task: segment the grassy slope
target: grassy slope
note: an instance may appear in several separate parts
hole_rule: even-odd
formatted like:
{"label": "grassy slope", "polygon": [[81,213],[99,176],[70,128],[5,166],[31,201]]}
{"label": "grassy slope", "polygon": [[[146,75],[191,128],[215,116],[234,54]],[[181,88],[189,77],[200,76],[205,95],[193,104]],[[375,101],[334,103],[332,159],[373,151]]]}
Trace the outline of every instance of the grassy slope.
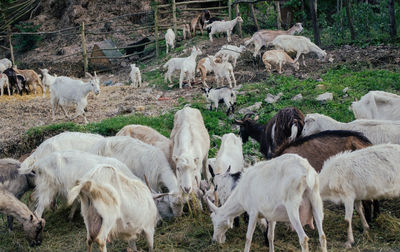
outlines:
{"label": "grassy slope", "polygon": [[[265,122],[275,114],[278,110],[287,106],[296,106],[306,113],[315,112],[327,114],[338,120],[346,122],[354,119],[348,108],[354,98],[359,98],[370,90],[384,90],[398,93],[400,89],[400,74],[383,70],[366,70],[355,72],[343,66],[332,69],[323,76],[321,82],[310,80],[299,80],[289,77],[273,76],[261,83],[245,84],[242,89],[245,93],[238,96],[237,104],[240,108],[252,105],[258,101],[264,101],[260,113],[260,121]],[[227,244],[218,245],[211,242],[213,229],[208,213],[201,213],[194,217],[189,215],[170,221],[164,222],[157,228],[155,238],[156,251],[242,251],[244,247],[246,227],[242,222],[242,227],[227,231]],[[78,215],[71,223],[66,220],[69,209],[61,206],[56,212],[47,211],[44,216],[47,222],[43,244],[36,251],[84,251],[86,233],[82,218]],[[400,211],[396,206],[395,200],[384,204],[383,214],[372,225],[369,237],[362,234],[359,219],[355,216],[353,225],[356,243],[352,251],[368,249],[372,250],[380,248],[387,249],[400,248]],[[98,123],[91,123],[86,126],[77,125],[70,123],[46,126],[32,129],[26,134],[33,138],[66,130],[98,133],[104,135],[113,135],[124,125],[135,123],[149,125],[168,137],[173,124],[173,112],[155,118],[151,118],[138,115],[108,119]],[[325,218],[324,227],[328,240],[328,247],[330,251],[343,251],[343,244],[346,238],[343,208],[330,206],[325,209]],[[229,118],[222,112],[209,111],[205,109],[204,99],[199,94],[192,106],[201,109],[210,136],[219,135],[238,130],[232,125],[233,118]],[[15,225],[15,231],[11,235],[6,231],[4,218],[0,222],[0,250],[30,250],[24,238],[21,225]],[[275,238],[276,251],[298,251],[299,247],[296,233],[288,231],[285,225],[278,223]],[[267,247],[263,246],[263,237],[259,229],[256,229],[252,245],[252,251],[266,251]],[[332,92],[335,100],[322,104],[314,100],[316,96],[327,91]],[[264,102],[267,93],[276,94],[283,91],[283,96],[279,102],[273,105]],[[313,252],[318,246],[317,232],[306,228],[306,232],[311,238],[310,247]],[[259,155],[256,144],[249,142],[244,145],[244,154],[249,155]],[[107,246],[110,251],[119,251],[127,245],[123,242],[115,242]],[[153,73],[152,83],[157,84],[161,82],[162,77],[156,69]],[[219,140],[212,140],[210,156],[214,156],[219,144]],[[289,100],[298,93],[302,93],[304,99],[298,102]],[[138,247],[143,249],[148,248],[142,236],[138,243]],[[342,89],[349,86],[348,97],[344,98]],[[318,84],[323,84],[325,89],[316,88]],[[180,107],[186,103],[182,99]],[[27,202],[27,195],[23,201]],[[240,118],[237,113],[235,117]]]}

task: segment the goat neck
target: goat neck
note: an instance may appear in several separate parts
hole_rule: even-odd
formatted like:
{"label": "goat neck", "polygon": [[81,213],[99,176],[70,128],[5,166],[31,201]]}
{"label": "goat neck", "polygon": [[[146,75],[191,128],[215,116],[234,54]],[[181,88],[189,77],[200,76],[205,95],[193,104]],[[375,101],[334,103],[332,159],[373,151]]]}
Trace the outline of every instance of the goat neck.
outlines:
{"label": "goat neck", "polygon": [[247,120],[248,124],[248,132],[249,136],[256,140],[257,142],[261,143],[263,134],[264,134],[265,128],[266,125],[257,123],[256,121],[252,120]]}

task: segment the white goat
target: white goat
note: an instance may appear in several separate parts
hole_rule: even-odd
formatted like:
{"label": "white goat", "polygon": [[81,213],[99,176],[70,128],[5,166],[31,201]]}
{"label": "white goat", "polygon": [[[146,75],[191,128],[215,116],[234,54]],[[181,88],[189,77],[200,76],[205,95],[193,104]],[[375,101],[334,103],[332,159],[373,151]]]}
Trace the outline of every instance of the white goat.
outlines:
{"label": "white goat", "polygon": [[[68,193],[80,178],[91,168],[99,164],[107,164],[118,168],[127,176],[134,177],[130,170],[121,162],[113,158],[109,158],[96,155],[81,151],[73,150],[69,151],[54,152],[38,160],[30,168],[26,169],[20,168],[19,171],[20,174],[27,174],[35,172],[35,182],[36,186],[34,191],[33,196],[36,201],[36,208],[35,212],[40,218],[46,208],[47,209],[58,194],[66,198]],[[70,213],[69,218],[72,219],[77,205],[74,205]]]}
{"label": "white goat", "polygon": [[271,64],[278,66],[278,70],[279,74],[282,74],[282,65],[287,64],[289,64],[293,66],[296,71],[299,70],[299,62],[294,62],[294,61],[285,51],[281,50],[269,50],[264,53],[262,57],[262,60],[268,72],[271,72],[272,67]]}
{"label": "white goat", "polygon": [[239,47],[232,45],[224,45],[215,55],[216,57],[220,57],[224,59],[231,60],[232,60],[233,66],[234,67],[236,67],[237,59],[240,57],[241,53],[247,48],[243,45],[242,45]]}
{"label": "white goat", "polygon": [[388,199],[400,196],[400,145],[394,144],[383,144],[365,148],[351,152],[340,153],[326,161],[319,176],[320,180],[320,192],[323,200],[329,200],[337,204],[344,203],[345,207],[345,219],[348,223],[348,238],[346,244],[346,248],[351,248],[351,244],[354,243],[354,239],[352,229],[352,218],[355,202],[355,207],[361,218],[362,224],[365,231],[369,228],[362,210],[361,200]]}
{"label": "white goat", "polygon": [[179,88],[182,88],[183,83],[185,76],[188,81],[189,87],[191,87],[191,80],[195,81],[196,60],[197,56],[202,54],[201,50],[193,45],[191,55],[184,60],[182,64],[179,83]]}
{"label": "white goat", "polygon": [[141,74],[140,69],[134,64],[130,64],[131,69],[130,73],[131,85],[135,88],[141,87],[142,83]]}
{"label": "white goat", "polygon": [[50,91],[50,88],[54,83],[57,77],[57,75],[52,76],[51,74],[50,76],[48,69],[40,69],[42,73],[43,79],[42,78],[43,90],[43,97],[45,97],[46,93],[46,86]]}
{"label": "white goat", "polygon": [[237,16],[236,18],[230,21],[215,21],[212,23],[207,25],[206,28],[211,28],[211,32],[209,34],[210,41],[213,42],[213,37],[212,39],[213,34],[221,33],[222,32],[226,32],[227,34],[227,41],[230,42],[231,40],[231,34],[233,29],[238,22],[242,24],[243,20],[240,16]]}
{"label": "white goat", "polygon": [[5,58],[4,58],[0,60],[0,73],[2,73],[7,69],[12,67],[12,63],[9,59]]}
{"label": "white goat", "polygon": [[194,185],[196,190],[199,188],[199,184],[201,180],[201,174],[203,171],[204,178],[209,179],[210,177],[207,168],[208,153],[210,146],[210,140],[208,132],[204,124],[203,118],[199,110],[188,107],[186,107],[176,112],[174,119],[174,126],[172,130],[170,138],[172,142],[172,159],[175,164],[177,177],[180,185],[183,191],[188,194],[192,191]]}
{"label": "white goat", "polygon": [[165,35],[166,47],[166,54],[168,54],[168,47],[171,46],[172,50],[175,46],[175,34],[171,28],[169,28],[166,33]]}
{"label": "white goat", "polygon": [[399,95],[386,92],[382,91],[370,91],[360,99],[360,101],[353,102],[350,108],[353,112],[356,119],[365,119],[388,120],[400,120],[400,97]]}
{"label": "white goat", "polygon": [[83,151],[87,151],[98,141],[103,139],[105,137],[95,134],[75,132],[64,132],[46,140],[39,145],[33,153],[22,162],[21,166],[21,170],[29,170],[33,169],[33,164],[38,160],[47,156],[51,153],[56,151],[75,150]]}
{"label": "white goat", "polygon": [[258,219],[263,217],[267,219],[269,227],[268,229],[269,251],[274,251],[274,230],[277,221],[281,221],[290,222],[298,234],[300,244],[303,252],[309,251],[308,244],[309,239],[301,226],[308,220],[315,218],[321,246],[323,252],[327,252],[326,237],[322,228],[323,216],[323,206],[319,191],[318,175],[307,160],[295,154],[286,154],[268,161],[260,162],[246,170],[243,174],[238,184],[224,205],[218,208],[211,202],[207,201],[212,212],[211,217],[214,227],[213,240],[222,243],[226,241],[225,233],[229,227],[232,227],[233,219],[244,212],[249,213],[249,221],[244,252],[250,251],[251,242],[256,223]]}
{"label": "white goat", "polygon": [[304,126],[302,131],[302,135],[306,136],[323,131],[328,130],[349,130],[362,132],[371,142],[372,144],[376,144],[391,143],[400,144],[400,121],[378,120],[371,120],[361,119],[346,123],[339,122],[325,115],[315,113],[313,114],[307,114],[304,121]]}
{"label": "white goat", "polygon": [[220,84],[221,78],[222,80],[222,85],[224,80],[224,79],[228,79],[229,87],[232,88],[232,81],[234,85],[235,88],[236,86],[236,80],[234,75],[233,68],[232,64],[226,61],[221,60],[221,58],[217,58],[214,56],[207,56],[209,57],[211,66],[213,67],[218,87]]}
{"label": "white goat", "polygon": [[84,177],[80,179],[77,185],[71,189],[68,195],[68,201],[71,205],[79,196],[81,203],[81,213],[83,217],[87,231],[87,239],[88,251],[92,251],[93,243],[97,243],[101,251],[107,251],[106,244],[109,237],[118,237],[128,242],[131,251],[137,251],[136,244],[137,236],[144,231],[149,248],[149,251],[153,251],[153,243],[155,228],[158,218],[157,210],[149,190],[143,182],[138,179],[128,177],[113,166],[101,164],[91,169]]}
{"label": "white goat", "polygon": [[[86,73],[91,79],[90,81],[85,83],[80,80],[75,80],[68,77],[58,77],[50,89],[50,94],[52,109],[52,116],[55,121],[55,112],[58,106],[61,107],[66,117],[71,119],[73,119],[81,115],[83,116],[85,123],[88,123],[85,114],[84,110],[88,103],[87,99],[89,92],[93,91],[97,96],[100,92],[99,81],[95,71],[94,77],[88,73]],[[76,115],[70,118],[64,107],[65,106],[71,104],[76,104]]]}
{"label": "white goat", "polygon": [[276,49],[280,49],[285,51],[288,53],[292,53],[296,52],[296,57],[293,62],[297,62],[300,56],[302,55],[303,61],[303,65],[306,66],[304,58],[304,54],[308,54],[308,53],[312,52],[316,53],[319,59],[326,60],[327,56],[326,52],[310,41],[310,39],[302,36],[284,35],[278,35],[271,43]]}
{"label": "white goat", "polygon": [[[166,158],[160,149],[136,139],[126,136],[115,136],[106,138],[96,143],[90,152],[100,155],[115,158],[127,165],[131,172],[143,181],[147,178],[151,189],[157,192],[162,192],[162,186],[167,187],[169,192],[164,200],[168,202],[172,211],[174,216],[182,215],[183,207],[182,193],[178,185],[177,179]],[[163,217],[169,215],[169,213],[165,214],[161,213]]]}
{"label": "white goat", "polygon": [[182,65],[186,58],[172,58],[166,62],[163,66],[164,70],[165,68],[169,68],[168,69],[164,76],[164,81],[167,82],[167,78],[171,84],[172,82],[171,77],[174,72],[177,71],[181,71]]}
{"label": "white goat", "polygon": [[218,105],[220,102],[224,102],[227,108],[228,109],[226,113],[229,114],[229,112],[235,113],[234,112],[234,106],[236,103],[236,96],[235,92],[232,88],[224,87],[214,88],[210,87],[212,88],[202,88],[204,95],[206,98],[210,103],[210,110],[212,110],[213,103],[217,111],[218,109]]}
{"label": "white goat", "polygon": [[7,75],[6,74],[0,73],[0,85],[1,95],[2,97],[4,93],[4,89],[7,88],[8,94],[10,96],[11,96],[9,80]]}

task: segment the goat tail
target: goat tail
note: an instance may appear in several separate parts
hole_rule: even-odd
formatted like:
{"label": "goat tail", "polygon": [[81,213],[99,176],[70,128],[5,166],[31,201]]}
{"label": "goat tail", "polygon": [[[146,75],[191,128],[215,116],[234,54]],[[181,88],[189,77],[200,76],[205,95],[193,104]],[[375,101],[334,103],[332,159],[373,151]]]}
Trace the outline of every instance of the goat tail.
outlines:
{"label": "goat tail", "polygon": [[254,41],[254,35],[252,38],[244,42],[244,45],[247,46]]}
{"label": "goat tail", "polygon": [[82,183],[78,181],[78,185],[74,186],[68,193],[67,200],[67,205],[72,205],[72,204],[77,198],[80,194],[82,192],[89,192],[92,185],[92,182],[93,181],[89,180]]}
{"label": "goat tail", "polygon": [[29,157],[24,160],[21,164],[20,168],[18,170],[19,174],[29,174],[33,171],[34,165],[35,161],[36,163],[36,158],[35,160],[34,155],[30,155]]}

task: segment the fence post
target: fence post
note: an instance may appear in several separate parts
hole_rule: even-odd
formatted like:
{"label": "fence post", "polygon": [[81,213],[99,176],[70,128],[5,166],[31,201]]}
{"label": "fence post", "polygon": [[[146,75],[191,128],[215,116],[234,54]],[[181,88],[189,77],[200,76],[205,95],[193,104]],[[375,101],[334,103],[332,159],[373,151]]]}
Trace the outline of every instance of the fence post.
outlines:
{"label": "fence post", "polygon": [[12,37],[11,32],[10,25],[8,25],[8,36],[10,51],[12,64],[15,65],[14,53],[13,48],[12,41]]}
{"label": "fence post", "polygon": [[86,44],[85,33],[85,29],[84,22],[82,22],[81,31],[82,47],[83,57],[84,71],[84,75],[88,70],[88,62],[87,53]]}
{"label": "fence post", "polygon": [[228,3],[228,10],[229,20],[232,20],[232,13],[230,12],[232,12],[231,8],[232,10],[231,6],[232,8],[232,0],[229,0]]}
{"label": "fence post", "polygon": [[280,3],[279,1],[275,1],[275,3],[277,11],[277,27],[280,31],[281,27],[281,20],[282,22],[281,16]]}
{"label": "fence post", "polygon": [[176,4],[175,0],[172,0],[172,8],[173,22],[175,37],[177,33],[177,26],[176,11]]}
{"label": "fence post", "polygon": [[159,57],[159,42],[158,25],[158,6],[155,6],[154,12],[155,32],[155,36],[156,52],[156,56]]}
{"label": "fence post", "polygon": [[252,15],[253,18],[258,32],[259,29],[260,30],[257,19],[255,13],[254,6],[251,2],[250,7]]}
{"label": "fence post", "polygon": [[[242,37],[242,27],[240,22],[237,23],[238,26],[239,36]],[[239,10],[239,4],[238,2],[235,6],[236,17],[240,15]]]}

